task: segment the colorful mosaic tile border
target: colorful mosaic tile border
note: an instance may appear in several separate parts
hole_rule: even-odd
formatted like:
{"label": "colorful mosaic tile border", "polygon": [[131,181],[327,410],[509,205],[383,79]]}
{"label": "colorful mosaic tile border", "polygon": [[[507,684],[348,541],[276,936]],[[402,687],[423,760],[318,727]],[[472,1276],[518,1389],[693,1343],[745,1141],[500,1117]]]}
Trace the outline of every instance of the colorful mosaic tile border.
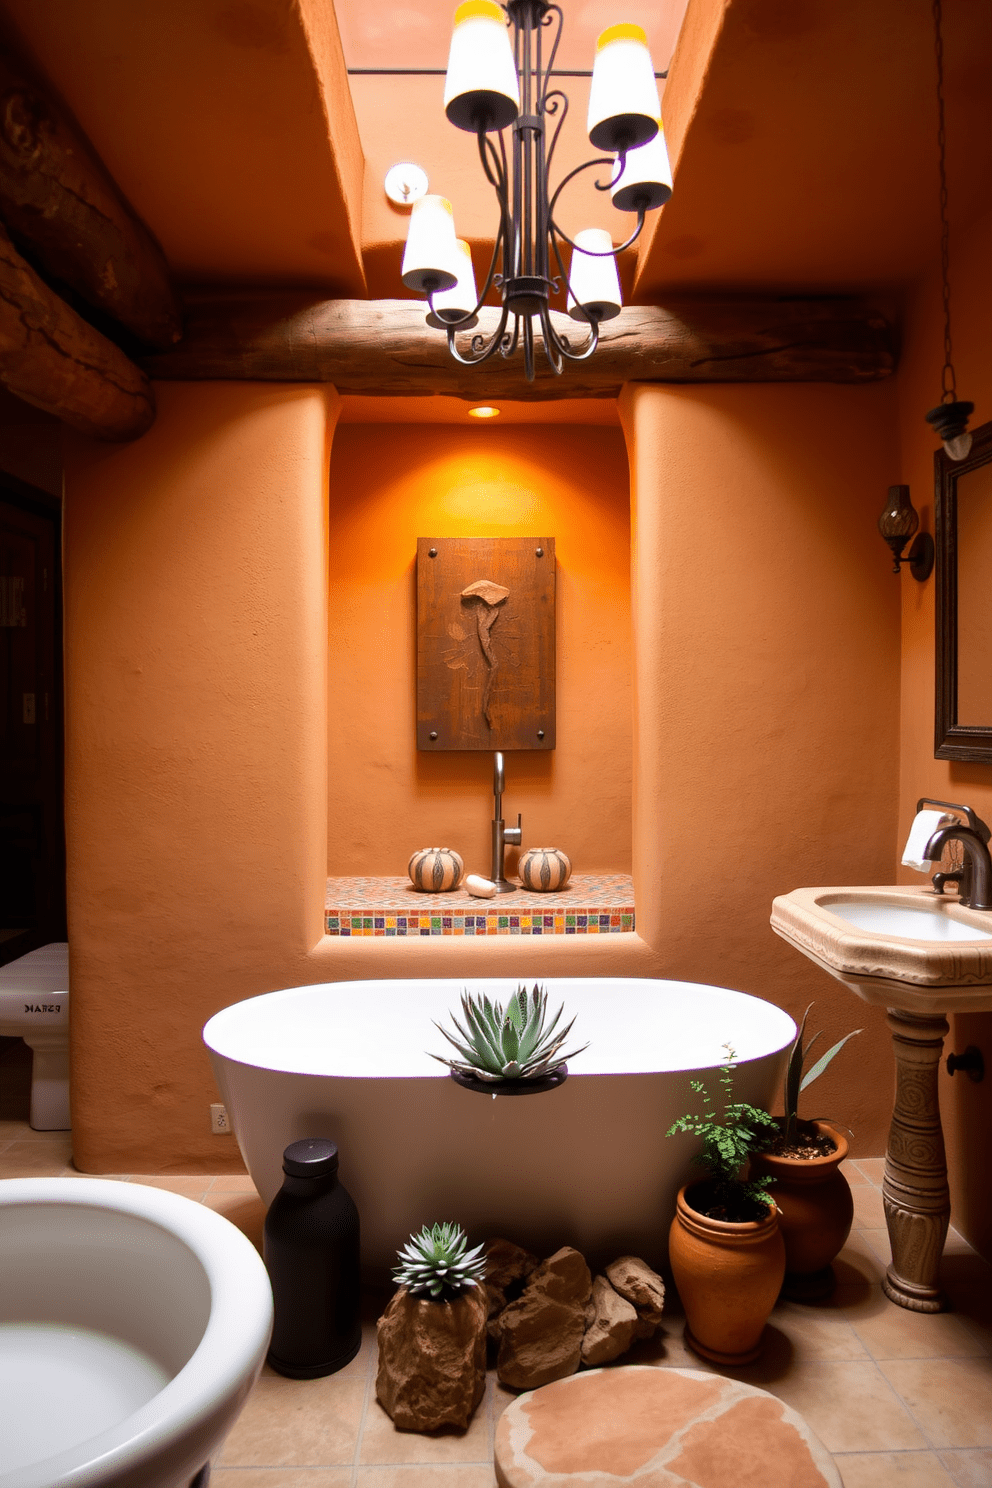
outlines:
{"label": "colorful mosaic tile border", "polygon": [[413,891],[408,880],[395,878],[329,879],[325,913],[325,929],[328,936],[529,935],[560,935],[629,933],[635,929],[632,882],[628,875],[575,875],[566,890],[540,897],[522,890],[493,901],[475,899],[464,891],[429,896]]}

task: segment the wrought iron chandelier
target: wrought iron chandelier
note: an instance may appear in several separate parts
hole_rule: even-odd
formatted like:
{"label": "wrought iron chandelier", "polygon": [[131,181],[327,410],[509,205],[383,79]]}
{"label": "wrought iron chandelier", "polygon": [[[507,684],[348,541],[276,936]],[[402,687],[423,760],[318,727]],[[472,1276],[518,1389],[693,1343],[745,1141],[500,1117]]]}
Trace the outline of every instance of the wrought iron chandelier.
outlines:
{"label": "wrought iron chandelier", "polygon": [[[428,297],[428,324],[446,330],[450,355],[465,365],[479,365],[497,353],[510,358],[522,343],[526,378],[535,379],[535,333],[539,329],[548,361],[557,375],[568,361],[583,361],[597,350],[600,323],[619,314],[622,301],[615,257],[639,237],[647,212],[661,206],[671,194],[671,172],[662,132],[657,83],[643,28],[630,24],[613,25],[599,36],[590,89],[588,138],[601,154],[568,172],[552,192],[548,177],[569,104],[565,93],[551,84],[564,20],[560,6],[544,0],[466,0],[456,11],[443,102],[450,123],[477,136],[481,167],[496,193],[500,221],[486,281],[478,294],[468,244],[456,239],[451,204],[441,196],[427,194],[413,205],[402,270],[404,286]],[[601,166],[610,168],[609,180],[595,182],[619,210],[638,214],[635,229],[618,247],[604,228],[589,228],[570,238],[556,221],[555,210],[563,188],[582,172]],[[476,327],[478,313],[494,285],[503,301],[498,323],[490,336],[474,335],[466,352],[456,346],[456,333]],[[550,297],[565,288],[569,316],[588,327],[588,336],[579,348],[551,322]],[[572,249],[568,269],[563,258],[563,244]]]}

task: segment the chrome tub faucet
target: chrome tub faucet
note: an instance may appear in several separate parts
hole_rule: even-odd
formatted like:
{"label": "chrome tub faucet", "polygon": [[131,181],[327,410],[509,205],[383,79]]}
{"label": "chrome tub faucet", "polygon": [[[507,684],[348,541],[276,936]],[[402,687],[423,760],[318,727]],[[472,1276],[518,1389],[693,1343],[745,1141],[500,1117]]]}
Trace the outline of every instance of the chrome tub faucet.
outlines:
{"label": "chrome tub faucet", "polygon": [[494,756],[494,781],[493,790],[495,801],[492,829],[492,855],[490,879],[495,884],[497,893],[514,893],[519,886],[507,881],[504,874],[505,846],[520,846],[522,839],[522,815],[518,812],[517,827],[506,827],[502,814],[502,796],[505,784],[503,754],[497,751]]}

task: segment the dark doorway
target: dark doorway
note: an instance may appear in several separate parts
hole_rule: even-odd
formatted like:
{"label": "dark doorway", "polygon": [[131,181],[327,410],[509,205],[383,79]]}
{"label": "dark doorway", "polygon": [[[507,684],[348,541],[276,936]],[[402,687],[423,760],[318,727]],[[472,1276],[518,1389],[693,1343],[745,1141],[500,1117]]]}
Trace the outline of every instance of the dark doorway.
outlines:
{"label": "dark doorway", "polygon": [[0,965],[44,943],[66,940],[65,850],[63,811],[63,725],[61,573],[61,509],[54,497],[0,472]]}

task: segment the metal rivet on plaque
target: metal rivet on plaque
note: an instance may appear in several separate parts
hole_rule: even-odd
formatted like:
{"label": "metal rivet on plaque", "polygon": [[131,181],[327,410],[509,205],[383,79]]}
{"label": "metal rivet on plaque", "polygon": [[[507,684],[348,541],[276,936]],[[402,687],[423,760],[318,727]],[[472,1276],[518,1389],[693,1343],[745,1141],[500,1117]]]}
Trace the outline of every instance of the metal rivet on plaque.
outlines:
{"label": "metal rivet on plaque", "polygon": [[432,558],[437,556],[437,548],[430,548],[428,556]]}
{"label": "metal rivet on plaque", "polygon": [[535,551],[537,557],[542,557],[544,553],[543,547],[538,547]]}
{"label": "metal rivet on plaque", "polygon": [[437,740],[438,736],[437,731],[430,731],[429,737],[431,741]]}
{"label": "metal rivet on plaque", "polygon": [[542,740],[545,736],[545,730],[541,729],[537,731],[537,737]]}

